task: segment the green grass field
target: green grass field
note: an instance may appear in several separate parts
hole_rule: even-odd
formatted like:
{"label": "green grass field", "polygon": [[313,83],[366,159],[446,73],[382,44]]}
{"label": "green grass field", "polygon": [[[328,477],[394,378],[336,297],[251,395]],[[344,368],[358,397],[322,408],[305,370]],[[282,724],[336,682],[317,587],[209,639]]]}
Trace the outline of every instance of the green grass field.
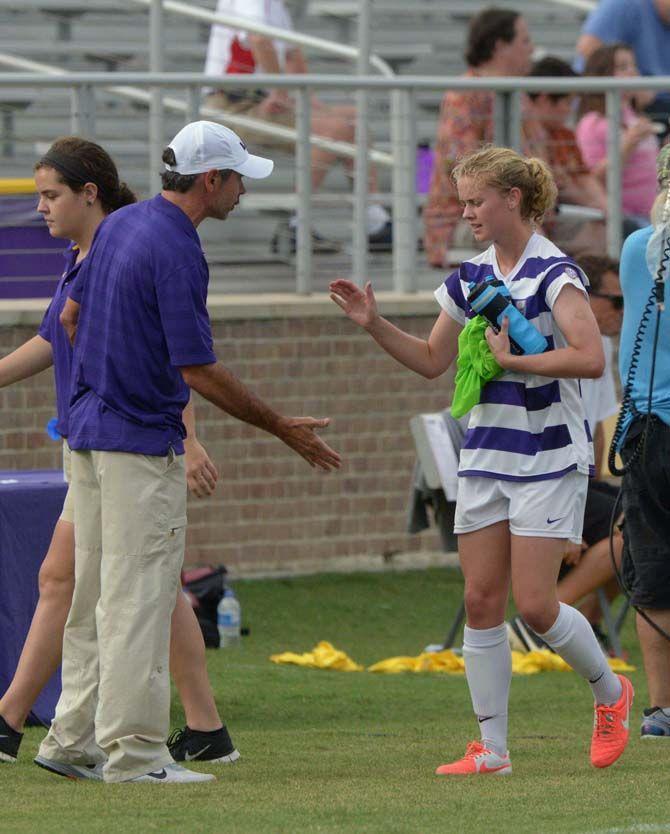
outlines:
{"label": "green grass field", "polygon": [[[0,765],[2,793],[1,833],[75,834],[169,832],[184,834],[262,834],[266,832],[380,832],[461,832],[527,834],[593,832],[615,834],[670,831],[670,806],[667,795],[670,742],[641,742],[637,737],[641,708],[646,705],[646,690],[630,616],[623,641],[638,669],[632,676],[637,692],[630,747],[618,763],[604,772],[593,769],[588,760],[593,705],[588,688],[574,673],[546,673],[512,680],[510,738],[514,770],[513,776],[447,780],[433,776],[435,766],[461,754],[476,730],[464,677],[435,674],[398,676],[317,671],[271,664],[267,656],[283,650],[308,651],[319,639],[329,640],[365,666],[392,655],[417,654],[427,644],[441,639],[462,592],[459,573],[430,570],[397,574],[328,575],[283,580],[238,582],[236,587],[250,632],[239,649],[208,652],[210,673],[219,706],[243,758],[234,766],[214,766],[220,779],[210,785],[169,787],[72,782],[51,775],[31,764],[43,730],[29,729],[18,765]],[[173,726],[183,723],[181,707],[174,701]]]}

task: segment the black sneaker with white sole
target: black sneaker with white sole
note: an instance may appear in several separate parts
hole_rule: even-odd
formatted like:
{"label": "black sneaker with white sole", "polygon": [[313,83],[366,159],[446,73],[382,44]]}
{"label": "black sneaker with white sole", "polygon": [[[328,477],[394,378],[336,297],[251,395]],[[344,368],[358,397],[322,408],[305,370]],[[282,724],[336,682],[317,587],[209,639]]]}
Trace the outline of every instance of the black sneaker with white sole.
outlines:
{"label": "black sneaker with white sole", "polygon": [[[295,255],[297,250],[297,229],[286,221],[281,221],[276,228],[271,241],[271,253],[286,257]],[[311,245],[313,254],[333,254],[341,251],[342,247],[340,242],[325,238],[311,230]]]}
{"label": "black sneaker with white sole", "polygon": [[6,722],[4,718],[0,715],[0,763],[15,763],[17,759],[19,749],[23,736],[23,734],[15,730]]}
{"label": "black sneaker with white sole", "polygon": [[77,765],[46,758],[38,755],[34,760],[35,764],[51,772],[64,777],[75,780],[88,780],[103,781],[102,771],[103,763],[81,765]]}
{"label": "black sneaker with white sole", "polygon": [[393,245],[393,224],[389,219],[382,228],[373,234],[368,234],[368,250],[372,252],[388,252],[392,251]]}
{"label": "black sneaker with white sole", "polygon": [[174,730],[168,739],[167,745],[171,755],[177,761],[206,761],[214,763],[233,763],[241,757],[235,747],[224,724],[219,730],[207,732],[193,730],[187,726],[181,729]]}

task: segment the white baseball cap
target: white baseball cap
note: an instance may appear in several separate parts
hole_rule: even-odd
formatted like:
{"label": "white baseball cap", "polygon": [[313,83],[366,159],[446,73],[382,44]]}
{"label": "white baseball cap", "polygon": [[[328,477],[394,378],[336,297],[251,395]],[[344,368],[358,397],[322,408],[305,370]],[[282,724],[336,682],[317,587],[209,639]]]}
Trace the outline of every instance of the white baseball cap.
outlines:
{"label": "white baseball cap", "polygon": [[273,160],[250,154],[244,143],[236,133],[221,124],[207,121],[198,121],[186,124],[168,145],[175,153],[176,165],[165,164],[166,170],[184,175],[193,175],[215,169],[220,170],[231,169],[243,175],[255,179],[265,178],[271,174],[274,164]]}

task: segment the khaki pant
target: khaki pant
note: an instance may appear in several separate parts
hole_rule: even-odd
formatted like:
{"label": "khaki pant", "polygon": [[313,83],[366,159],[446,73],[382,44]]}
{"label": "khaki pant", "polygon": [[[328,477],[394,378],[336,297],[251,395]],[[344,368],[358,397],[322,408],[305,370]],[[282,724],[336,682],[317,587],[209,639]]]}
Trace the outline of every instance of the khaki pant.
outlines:
{"label": "khaki pant", "polygon": [[104,781],[117,782],[161,768],[172,761],[165,743],[169,729],[169,655],[170,621],[175,603],[184,551],[186,519],[186,486],[183,456],[155,457],[114,452],[73,451],[71,488],[74,500],[75,544],[75,590],[64,634],[62,675],[63,690],[50,731],[40,748],[40,756],[74,764],[98,763],[106,758]]}
{"label": "khaki pant", "polygon": [[[293,109],[267,116],[261,110],[261,101],[255,100],[251,97],[243,97],[238,100],[232,100],[222,91],[208,95],[205,100],[205,106],[223,111],[224,118],[226,112],[234,114],[244,115],[286,127],[295,127],[295,113]],[[251,128],[235,127],[235,130],[245,143],[253,148],[259,145],[270,148],[293,152],[295,147],[295,142],[267,133],[258,131]]]}

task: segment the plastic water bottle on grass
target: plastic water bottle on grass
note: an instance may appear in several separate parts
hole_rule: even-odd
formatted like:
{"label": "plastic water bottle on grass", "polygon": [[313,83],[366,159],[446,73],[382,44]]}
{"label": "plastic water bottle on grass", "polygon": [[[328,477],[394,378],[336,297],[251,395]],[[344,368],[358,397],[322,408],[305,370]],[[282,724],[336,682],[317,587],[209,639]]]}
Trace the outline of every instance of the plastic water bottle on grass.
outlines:
{"label": "plastic water bottle on grass", "polygon": [[220,648],[238,645],[240,641],[241,633],[241,607],[232,589],[226,588],[223,596],[219,602],[217,608],[217,623],[220,643],[219,644]]}

